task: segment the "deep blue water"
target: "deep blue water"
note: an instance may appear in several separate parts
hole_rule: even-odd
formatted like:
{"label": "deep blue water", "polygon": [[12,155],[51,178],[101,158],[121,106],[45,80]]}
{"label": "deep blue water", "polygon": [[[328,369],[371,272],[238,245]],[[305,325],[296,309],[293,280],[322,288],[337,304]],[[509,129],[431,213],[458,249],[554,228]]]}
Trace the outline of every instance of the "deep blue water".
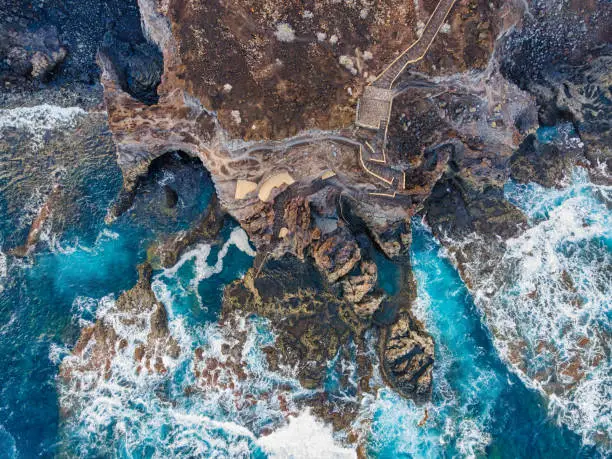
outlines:
{"label": "deep blue water", "polygon": [[[412,256],[418,286],[417,315],[424,320],[436,343],[433,401],[421,408],[386,389],[381,390],[374,405],[374,421],[369,452],[375,457],[388,458],[431,457],[463,457],[467,455],[510,458],[521,457],[592,457],[598,454],[591,448],[584,448],[580,438],[566,428],[557,425],[548,415],[545,402],[539,394],[526,388],[516,376],[508,371],[495,352],[488,333],[481,323],[480,316],[458,274],[448,260],[441,255],[441,249],[432,236],[419,222],[414,221]],[[429,418],[423,427],[418,426],[427,408]]]}
{"label": "deep blue water", "polygon": [[[42,243],[32,259],[23,261],[7,256],[8,274],[0,279],[0,457],[50,456],[67,452],[85,457],[115,455],[119,457],[242,455],[266,457],[254,434],[282,418],[274,398],[266,395],[287,386],[295,394],[301,391],[296,381],[268,371],[260,347],[274,343],[267,323],[255,317],[237,326],[249,336],[243,348],[246,369],[254,376],[240,390],[270,399],[251,408],[241,407],[225,393],[207,392],[200,397],[186,397],[186,390],[194,381],[190,370],[194,348],[203,346],[207,355],[213,355],[227,339],[216,325],[223,286],[244,273],[251,264],[253,254],[243,232],[230,222],[222,231],[221,243],[212,246],[204,244],[189,249],[174,268],[154,273],[154,292],[167,307],[171,331],[189,351],[164,379],[144,382],[131,374],[119,375],[130,383],[130,390],[107,387],[86,396],[86,409],[65,425],[60,422],[56,376],[61,359],[76,341],[83,321],[91,321],[104,298],[115,297],[136,283],[136,266],[145,259],[147,245],[157,236],[185,228],[206,206],[213,188],[205,172],[187,160],[177,158],[143,184],[131,210],[110,226],[103,224],[106,208],[120,189],[121,174],[112,160],[95,168],[85,166],[74,174],[74,188],[78,190],[78,217],[64,226],[62,232]],[[499,358],[478,312],[458,275],[428,231],[415,220],[412,255],[418,286],[417,313],[437,341],[433,401],[419,408],[385,388],[363,410],[374,419],[367,449],[373,457],[388,458],[417,457],[598,457],[593,447],[583,447],[579,436],[550,419],[545,400],[537,392],[527,389]],[[381,287],[395,291],[395,266],[380,258]],[[163,184],[174,186],[181,196],[177,210],[170,211],[163,206]],[[2,241],[12,241],[20,224],[18,216],[1,221]],[[422,427],[418,426],[427,408],[428,418]],[[332,373],[327,386],[336,390]],[[563,204],[560,198],[550,206]]]}
{"label": "deep blue water", "polygon": [[[184,177],[155,174],[142,186],[132,209],[109,227],[104,224],[106,209],[116,196],[121,186],[121,174],[110,153],[108,162],[93,167],[85,162],[72,173],[70,190],[78,189],[78,217],[59,235],[42,244],[30,260],[21,260],[7,256],[8,275],[0,279],[0,419],[0,457],[16,449],[21,457],[48,456],[57,452],[59,415],[55,377],[59,362],[50,360],[53,346],[74,345],[79,333],[79,318],[92,312],[80,310],[77,298],[100,298],[107,295],[115,295],[131,287],[137,280],[136,265],[145,260],[147,244],[158,234],[187,227],[188,223],[205,208],[212,191],[212,184],[202,169],[176,162],[175,169],[184,171]],[[175,213],[152,219],[162,207],[160,182],[165,179],[179,190],[190,190],[179,203]],[[13,232],[21,227],[18,214],[0,221],[0,241],[13,241]]]}

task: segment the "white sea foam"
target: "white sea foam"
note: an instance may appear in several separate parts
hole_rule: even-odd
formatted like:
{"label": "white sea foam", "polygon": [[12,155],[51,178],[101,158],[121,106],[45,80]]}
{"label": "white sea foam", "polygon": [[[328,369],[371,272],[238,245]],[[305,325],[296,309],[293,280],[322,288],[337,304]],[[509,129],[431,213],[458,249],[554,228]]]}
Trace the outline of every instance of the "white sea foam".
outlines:
{"label": "white sea foam", "polygon": [[69,354],[70,350],[65,346],[54,343],[51,343],[49,350],[49,359],[54,365],[58,365],[63,359],[65,357]]}
{"label": "white sea foam", "polygon": [[119,238],[119,234],[107,228],[104,228],[98,236],[96,240],[96,244],[105,240],[116,240]]}
{"label": "white sea foam", "polygon": [[7,257],[0,249],[0,292],[1,294],[4,289],[4,282],[8,275],[8,262]]}
{"label": "white sea foam", "polygon": [[[188,325],[186,317],[177,313],[169,314],[169,331],[179,344],[181,351],[177,359],[163,358],[167,373],[135,372],[134,352],[137,345],[147,339],[151,321],[146,313],[126,315],[117,309],[111,296],[96,303],[90,299],[80,298],[73,306],[75,310],[89,312],[95,308],[97,320],[111,326],[128,344],[122,349],[117,349],[111,361],[109,378],[100,377],[99,371],[72,371],[70,383],[60,385],[61,406],[74,409],[71,416],[64,421],[63,434],[67,443],[77,456],[112,455],[121,448],[133,455],[147,447],[158,457],[250,457],[256,449],[256,432],[279,425],[289,413],[297,411],[292,397],[300,397],[305,393],[291,375],[270,372],[261,348],[274,342],[275,337],[268,329],[265,321],[235,317],[228,328],[212,322],[201,326]],[[225,364],[216,384],[203,383],[196,374],[205,370],[210,358]],[[246,373],[246,378],[233,376],[233,367],[223,346],[238,346],[242,360],[239,364]],[[94,340],[82,351],[86,360],[93,350]],[[202,360],[194,360],[194,348],[201,348]],[[64,359],[64,366],[81,357],[70,355]],[[252,397],[256,397],[257,404],[252,404]],[[237,232],[232,240],[239,240]]]}
{"label": "white sea foam", "polygon": [[100,299],[97,299],[85,296],[77,296],[73,301],[71,308],[72,317],[79,322],[80,327],[92,325],[99,311],[101,315],[103,315],[102,311],[109,310],[114,304],[114,299],[113,295],[108,295]]}
{"label": "white sea foam", "polygon": [[183,254],[176,264],[169,268],[163,270],[160,274],[156,275],[152,284],[153,290],[156,296],[167,308],[171,309],[171,305],[175,297],[164,284],[164,279],[175,278],[179,270],[187,263],[193,263],[193,268],[194,272],[189,284],[189,291],[186,291],[183,286],[179,286],[179,295],[185,296],[191,293],[197,297],[200,306],[205,306],[199,294],[198,290],[198,286],[200,282],[222,272],[224,266],[223,262],[231,246],[233,246],[250,256],[255,256],[256,252],[251,247],[246,233],[241,227],[236,227],[232,231],[228,239],[223,245],[217,255],[216,262],[211,265],[208,262],[212,247],[208,244],[198,244],[192,249]]}
{"label": "white sea foam", "polygon": [[0,326],[0,335],[3,335],[8,333],[13,325],[17,319],[17,313],[13,312],[8,322],[7,323]]}
{"label": "white sea foam", "polygon": [[158,184],[163,187],[164,186],[174,182],[176,179],[175,174],[170,171],[166,169],[162,169],[162,177],[158,180]]}
{"label": "white sea foam", "polygon": [[280,428],[269,435],[258,439],[256,443],[273,458],[311,459],[328,458],[332,459],[349,458],[357,458],[356,451],[351,448],[347,448],[337,444],[334,439],[331,426],[325,425],[314,417],[309,411],[301,412],[297,417],[290,417],[287,425]]}
{"label": "white sea foam", "polygon": [[240,250],[246,254],[252,257],[256,256],[256,252],[251,248],[247,233],[243,229],[238,227],[232,231],[228,242],[236,246]]}
{"label": "white sea foam", "polygon": [[69,255],[78,252],[76,251],[93,252],[94,249],[81,245],[78,237],[76,237],[70,241],[63,241],[61,235],[54,233],[49,225],[44,225],[38,240],[45,243],[50,252],[57,254]]}
{"label": "white sea foam", "polygon": [[8,273],[8,267],[7,258],[5,254],[1,251],[0,252],[0,278],[4,278],[7,277]]}
{"label": "white sea foam", "polygon": [[485,431],[483,425],[472,419],[464,419],[460,422],[458,434],[459,438],[457,442],[459,452],[461,457],[470,458],[483,457],[485,454],[487,445],[491,442],[491,435]]}
{"label": "white sea foam", "polygon": [[[507,196],[528,214],[532,226],[519,236],[506,242],[503,254],[497,254],[489,272],[483,276],[483,260],[474,260],[465,267],[470,278],[476,304],[486,313],[486,323],[493,332],[494,342],[501,355],[528,384],[550,395],[550,410],[558,419],[583,436],[586,443],[594,442],[595,437],[612,439],[612,414],[608,403],[612,395],[612,364],[610,358],[610,318],[612,311],[612,254],[609,249],[612,238],[612,221],[609,206],[612,201],[612,187],[591,184],[585,172],[576,172],[567,188],[559,190],[549,190],[536,185],[508,187]],[[474,239],[463,242],[483,245]]]}
{"label": "white sea foam", "polygon": [[42,147],[45,141],[45,135],[51,131],[61,129],[67,129],[75,127],[78,120],[88,113],[79,107],[63,107],[44,104],[32,107],[21,107],[10,109],[0,109],[0,132],[9,129],[15,129],[27,133],[30,137],[31,143],[35,149]]}

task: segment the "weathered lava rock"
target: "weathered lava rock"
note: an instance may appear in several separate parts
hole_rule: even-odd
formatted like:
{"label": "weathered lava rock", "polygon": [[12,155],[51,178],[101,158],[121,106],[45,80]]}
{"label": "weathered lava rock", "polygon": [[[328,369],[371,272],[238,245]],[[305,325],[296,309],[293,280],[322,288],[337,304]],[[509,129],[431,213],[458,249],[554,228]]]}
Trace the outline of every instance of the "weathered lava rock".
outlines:
{"label": "weathered lava rock", "polygon": [[424,331],[422,324],[417,323],[410,313],[406,312],[400,316],[399,320],[386,331],[386,339],[383,352],[383,368],[385,377],[404,394],[408,394],[417,401],[427,400],[432,390],[432,378],[434,357],[434,345],[433,338]]}
{"label": "weathered lava rock", "polygon": [[136,372],[161,373],[168,371],[163,362],[164,358],[176,359],[181,351],[177,341],[170,333],[168,328],[167,313],[163,305],[157,301],[150,285],[151,268],[145,263],[139,267],[139,281],[133,288],[121,294],[114,304],[99,317],[95,324],[83,330],[71,356],[63,361],[60,370],[60,376],[66,384],[77,384],[87,375],[86,379],[95,381],[100,378],[108,379],[112,377],[113,360],[117,354],[133,353],[125,356],[133,360]]}
{"label": "weathered lava rock", "polygon": [[[434,3],[416,12],[414,2],[390,0],[360,7],[356,2],[276,3],[267,1],[189,2],[182,0],[140,0],[145,35],[163,52],[163,71],[156,104],[138,99],[128,80],[134,70],[140,86],[150,88],[154,73],[140,57],[133,63],[107,48],[98,54],[106,107],[124,180],[123,200],[108,215],[110,221],[129,206],[129,197],[153,160],[177,149],[201,159],[214,181],[219,202],[190,230],[161,242],[148,253],[154,266],[168,266],[176,262],[178,253],[224,219],[225,210],[245,229],[258,252],[254,267],[225,290],[222,314],[226,321],[236,312],[267,317],[277,335],[276,348],[265,351],[271,367],[295,366],[302,386],[322,390],[331,359],[350,359],[349,342],[355,346],[359,394],[374,390],[373,366],[379,362],[384,381],[405,396],[422,402],[431,393],[434,355],[433,340],[410,312],[416,289],[410,271],[411,218],[422,211],[433,232],[449,249],[469,287],[465,266],[479,254],[488,254],[480,272],[491,270],[503,249],[504,241],[523,232],[527,218],[503,197],[503,186],[510,176],[525,181],[555,182],[577,159],[560,150],[522,141],[538,127],[537,101],[553,101],[547,113],[568,114],[564,121],[584,120],[582,131],[604,132],[606,109],[592,98],[580,99],[595,86],[576,80],[566,90],[538,91],[514,78],[512,70],[493,53],[497,35],[513,26],[521,12],[498,2],[458,1],[452,21],[442,26],[440,37],[417,68],[428,75],[403,75],[398,84],[388,127],[383,164],[394,180],[386,179],[366,167],[360,149],[370,134],[351,128],[357,98],[368,81],[416,38]],[[381,289],[372,250],[377,250],[402,272],[399,293],[392,295]],[[213,383],[218,363],[197,362],[202,389]],[[344,419],[334,418],[324,399],[319,401],[316,412],[334,419],[334,425],[346,427],[356,411],[349,407]],[[591,66],[599,94],[605,94],[604,58]],[[150,315],[163,337],[163,311]],[[138,362],[148,359],[146,344],[134,351]],[[101,321],[100,338],[113,335]],[[595,106],[596,116],[585,112]]]}
{"label": "weathered lava rock", "polygon": [[67,55],[67,49],[60,41],[56,28],[52,26],[41,27],[37,30],[31,31],[24,30],[17,27],[0,27],[0,83],[4,84],[9,81],[16,83],[21,79],[47,80],[51,77],[51,73],[63,62]]}

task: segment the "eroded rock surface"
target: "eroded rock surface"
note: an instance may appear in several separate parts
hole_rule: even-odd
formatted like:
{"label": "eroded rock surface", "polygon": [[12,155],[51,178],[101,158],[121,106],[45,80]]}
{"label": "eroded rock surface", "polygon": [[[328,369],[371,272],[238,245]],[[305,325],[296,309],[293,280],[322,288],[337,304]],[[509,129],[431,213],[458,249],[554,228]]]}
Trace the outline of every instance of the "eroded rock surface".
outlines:
{"label": "eroded rock surface", "polygon": [[97,380],[107,380],[112,377],[113,365],[120,365],[119,355],[133,363],[136,373],[163,373],[167,371],[168,361],[177,358],[180,352],[179,344],[169,331],[168,326],[167,312],[162,304],[158,302],[150,287],[151,268],[146,264],[139,267],[139,280],[135,287],[125,292],[115,301],[110,303],[107,309],[98,312],[95,324],[84,329],[71,357],[63,362],[61,369],[60,376],[66,383],[79,384],[83,381],[88,381],[94,389]]}
{"label": "eroded rock surface", "polygon": [[[99,55],[106,104],[124,175],[124,201],[109,214],[109,219],[129,206],[129,197],[151,160],[170,150],[182,150],[201,159],[213,178],[221,205],[242,225],[260,253],[259,260],[246,279],[228,290],[226,307],[254,312],[272,319],[287,344],[284,352],[311,369],[300,378],[309,388],[321,385],[323,365],[349,338],[363,342],[365,331],[375,326],[384,335],[379,356],[388,370],[386,380],[408,396],[423,397],[431,388],[433,345],[420,324],[409,316],[412,283],[395,299],[375,287],[376,272],[371,250],[379,250],[395,263],[409,263],[410,218],[416,214],[448,168],[462,169],[478,190],[502,185],[509,175],[504,166],[521,139],[515,120],[521,119],[525,131],[534,125],[533,99],[502,78],[493,62],[481,74],[444,77],[435,84],[407,86],[394,102],[384,167],[361,157],[369,134],[350,128],[355,101],[369,75],[381,70],[384,59],[406,46],[416,32],[405,26],[391,43],[375,36],[388,26],[391,4],[380,4],[363,18],[349,11],[341,24],[326,24],[335,15],[321,16],[322,11],[282,6],[273,10],[250,10],[240,4],[222,5],[213,22],[206,8],[178,2],[157,3],[147,0],[139,3],[148,36],[159,44],[164,55],[164,71],[157,104],[148,107],[123,91],[115,65],[102,51]],[[306,133],[282,142],[245,143],[231,138],[238,135],[246,139],[285,137],[307,127],[328,128],[345,126],[343,130]],[[363,53],[372,39],[380,51],[364,65],[335,55],[352,47]],[[292,288],[306,281],[281,272],[275,263],[288,263],[288,270],[302,270],[320,280],[295,293]],[[317,58],[344,61],[344,65],[327,65],[324,75],[300,68],[305,62],[317,68]],[[457,7],[463,15],[485,17],[497,7],[492,3],[485,8]],[[490,36],[479,32],[485,59],[492,51]],[[419,22],[412,5],[402,4],[406,15]],[[384,187],[387,179],[401,191],[391,194]],[[320,41],[314,32],[321,27],[328,38]],[[458,27],[455,34],[470,34],[471,27]],[[289,276],[281,289],[274,276]],[[351,5],[329,5],[316,8],[355,8]],[[321,90],[317,84],[326,84],[336,95]],[[301,320],[294,323],[286,318],[294,314]],[[486,27],[502,27],[500,20]],[[336,117],[337,110],[351,117]],[[333,321],[339,328],[322,325]],[[300,50],[311,53],[307,61]],[[290,339],[293,330],[303,330]],[[433,98],[432,88],[441,93]],[[274,108],[282,101],[283,109]]]}
{"label": "eroded rock surface", "polygon": [[0,28],[0,58],[3,62],[3,70],[0,74],[0,82],[6,82],[24,80],[29,78],[37,80],[44,80],[49,78],[51,73],[60,65],[67,55],[67,49],[60,41],[56,29],[51,26],[33,32],[12,28],[4,27]]}
{"label": "eroded rock surface", "polygon": [[[594,400],[605,384],[597,375],[606,371],[602,361],[607,350],[606,339],[598,332],[587,338],[580,327],[565,326],[561,333],[555,328],[566,322],[568,316],[586,307],[574,279],[582,269],[568,262],[564,255],[574,243],[584,244],[587,251],[600,222],[586,217],[585,202],[578,193],[575,202],[545,216],[528,216],[507,200],[501,187],[508,177],[519,183],[533,183],[561,189],[570,185],[577,165],[584,166],[595,183],[610,185],[609,162],[609,122],[610,98],[601,67],[609,58],[609,43],[603,38],[606,19],[610,13],[609,5],[599,2],[580,4],[570,2],[561,9],[544,3],[533,3],[524,23],[505,38],[500,47],[502,73],[536,99],[539,130],[524,137],[518,148],[500,150],[504,157],[496,164],[492,156],[484,165],[486,182],[472,174],[474,167],[466,168],[451,163],[433,189],[425,204],[425,217],[435,235],[448,250],[463,279],[474,294],[476,303],[483,310],[500,353],[532,386],[564,400],[565,422],[590,439],[609,446],[609,434],[591,427],[583,430],[591,410],[602,409]],[[605,192],[598,197],[605,206],[610,204]],[[603,274],[597,268],[591,274],[594,281]],[[494,180],[501,173],[501,181]]]}
{"label": "eroded rock surface", "polygon": [[[410,219],[421,212],[437,237],[447,246],[467,285],[475,290],[479,279],[496,271],[507,241],[523,234],[529,224],[525,215],[504,198],[503,187],[509,178],[555,185],[579,162],[594,172],[609,154],[594,141],[587,155],[581,145],[546,146],[534,136],[538,123],[546,125],[550,109],[542,110],[544,100],[559,118],[563,112],[585,138],[607,135],[606,77],[602,75],[607,56],[594,55],[563,89],[549,81],[535,87],[517,81],[507,63],[518,46],[497,40],[524,19],[513,3],[458,1],[426,57],[414,65],[422,74],[403,73],[396,86],[387,128],[372,132],[353,126],[357,101],[368,81],[418,36],[434,6],[431,2],[323,3],[208,3],[143,0],[139,4],[146,34],[163,52],[164,68],[156,102],[149,105],[128,94],[121,68],[107,50],[98,53],[106,110],[124,180],[123,194],[107,217],[110,221],[129,207],[138,182],[154,159],[170,151],[183,151],[202,160],[214,182],[220,206],[244,228],[259,253],[252,270],[225,290],[223,313],[226,318],[237,311],[267,317],[277,332],[277,352],[267,352],[271,365],[297,365],[300,384],[311,389],[323,388],[328,362],[338,357],[349,359],[349,342],[356,347],[360,392],[372,391],[372,369],[379,361],[383,380],[405,396],[420,401],[427,399],[432,387],[434,342],[410,311],[416,288],[410,274]],[[158,246],[151,253],[153,259],[166,267],[204,226],[220,222],[221,214],[209,213],[196,228]],[[378,286],[379,269],[375,254],[386,257],[400,272],[397,292],[387,292]],[[200,385],[205,388],[217,369],[199,361]],[[347,409],[347,419],[334,419],[336,427],[346,428],[354,411]]]}

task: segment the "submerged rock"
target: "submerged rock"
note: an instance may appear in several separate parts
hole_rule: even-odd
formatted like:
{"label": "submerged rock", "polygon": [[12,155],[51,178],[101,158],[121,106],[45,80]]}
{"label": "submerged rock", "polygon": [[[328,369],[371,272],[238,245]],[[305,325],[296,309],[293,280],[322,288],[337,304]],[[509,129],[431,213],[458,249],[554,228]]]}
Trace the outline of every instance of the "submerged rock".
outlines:
{"label": "submerged rock", "polygon": [[131,289],[123,293],[105,311],[98,311],[96,323],[83,330],[71,356],[63,361],[60,370],[60,376],[66,384],[80,384],[80,381],[89,380],[95,386],[95,381],[101,378],[108,380],[112,376],[113,366],[119,363],[114,358],[119,355],[131,360],[136,373],[163,373],[167,371],[166,365],[167,359],[176,359],[180,352],[179,344],[169,332],[167,314],[164,306],[155,298],[150,285],[151,268],[147,264],[139,266],[139,282]]}
{"label": "submerged rock", "polygon": [[179,197],[177,192],[171,187],[168,185],[164,185],[163,190],[164,190],[165,206],[170,209],[171,209],[175,208],[178,202]]}
{"label": "submerged rock", "polygon": [[29,255],[39,241],[45,225],[51,217],[60,199],[63,187],[59,184],[55,184],[52,189],[31,225],[28,234],[26,243],[13,249],[8,253],[20,257],[24,257]]}

